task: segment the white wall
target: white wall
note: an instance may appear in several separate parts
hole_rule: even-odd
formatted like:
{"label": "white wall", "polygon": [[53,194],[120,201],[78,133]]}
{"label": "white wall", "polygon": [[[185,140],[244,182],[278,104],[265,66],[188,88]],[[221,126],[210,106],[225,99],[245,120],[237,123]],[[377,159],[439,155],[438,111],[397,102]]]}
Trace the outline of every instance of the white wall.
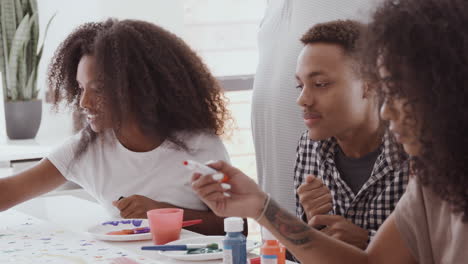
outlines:
{"label": "white wall", "polygon": [[266,0],[185,0],[185,7],[184,11],[185,17],[185,39],[199,54],[203,58],[210,69],[215,76],[249,75],[254,74],[258,63],[257,40],[257,33],[266,8]]}

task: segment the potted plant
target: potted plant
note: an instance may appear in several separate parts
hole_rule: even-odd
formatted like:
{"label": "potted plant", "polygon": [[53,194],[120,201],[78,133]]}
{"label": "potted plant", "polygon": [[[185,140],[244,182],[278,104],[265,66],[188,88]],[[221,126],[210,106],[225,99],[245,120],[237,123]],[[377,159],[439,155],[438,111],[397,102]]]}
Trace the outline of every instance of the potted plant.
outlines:
{"label": "potted plant", "polygon": [[[2,74],[2,84],[5,103],[5,115],[7,135],[11,139],[22,139],[35,138],[41,121],[42,107],[42,102],[38,97],[37,79],[39,62],[41,58],[43,49],[43,44],[38,49],[39,31],[39,22],[38,15],[37,0],[0,0],[0,71]],[[46,35],[48,28],[53,17],[49,21],[46,28],[44,36]]]}

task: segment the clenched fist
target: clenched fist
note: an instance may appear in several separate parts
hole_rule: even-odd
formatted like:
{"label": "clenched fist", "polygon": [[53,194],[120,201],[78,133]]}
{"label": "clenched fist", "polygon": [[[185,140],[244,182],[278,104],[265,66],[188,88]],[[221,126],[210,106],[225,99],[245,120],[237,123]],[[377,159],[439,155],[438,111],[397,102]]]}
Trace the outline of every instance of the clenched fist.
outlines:
{"label": "clenched fist", "polygon": [[304,209],[308,220],[317,215],[326,214],[332,210],[332,196],[330,191],[323,183],[321,179],[319,179],[312,175],[306,176],[305,181],[297,190],[298,195],[300,203]]}
{"label": "clenched fist", "polygon": [[147,218],[146,212],[150,210],[155,209],[171,207],[169,204],[161,202],[155,201],[147,197],[139,195],[133,195],[114,202],[113,201],[113,205],[119,209],[122,218]]}

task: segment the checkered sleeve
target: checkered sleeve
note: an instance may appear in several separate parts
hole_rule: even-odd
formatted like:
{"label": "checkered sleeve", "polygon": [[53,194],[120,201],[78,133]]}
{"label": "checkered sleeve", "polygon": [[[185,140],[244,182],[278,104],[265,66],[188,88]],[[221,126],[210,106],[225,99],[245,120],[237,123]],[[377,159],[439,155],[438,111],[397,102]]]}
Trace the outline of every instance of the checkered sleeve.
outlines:
{"label": "checkered sleeve", "polygon": [[303,219],[304,210],[303,209],[302,205],[300,204],[299,197],[297,191],[297,190],[302,183],[303,183],[304,179],[305,164],[304,157],[306,151],[307,139],[307,132],[305,132],[301,137],[298,143],[298,145],[296,151],[296,160],[294,170],[294,190],[296,202],[296,216],[299,218]]}

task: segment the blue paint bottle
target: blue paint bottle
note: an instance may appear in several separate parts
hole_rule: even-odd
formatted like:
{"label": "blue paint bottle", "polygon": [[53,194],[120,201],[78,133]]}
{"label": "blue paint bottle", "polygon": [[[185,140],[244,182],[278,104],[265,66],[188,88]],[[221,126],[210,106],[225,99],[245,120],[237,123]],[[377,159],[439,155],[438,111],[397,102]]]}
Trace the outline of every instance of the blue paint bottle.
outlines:
{"label": "blue paint bottle", "polygon": [[229,217],[224,220],[224,229],[227,234],[223,240],[223,264],[247,264],[246,237],[242,234],[244,225],[243,219],[238,217]]}

